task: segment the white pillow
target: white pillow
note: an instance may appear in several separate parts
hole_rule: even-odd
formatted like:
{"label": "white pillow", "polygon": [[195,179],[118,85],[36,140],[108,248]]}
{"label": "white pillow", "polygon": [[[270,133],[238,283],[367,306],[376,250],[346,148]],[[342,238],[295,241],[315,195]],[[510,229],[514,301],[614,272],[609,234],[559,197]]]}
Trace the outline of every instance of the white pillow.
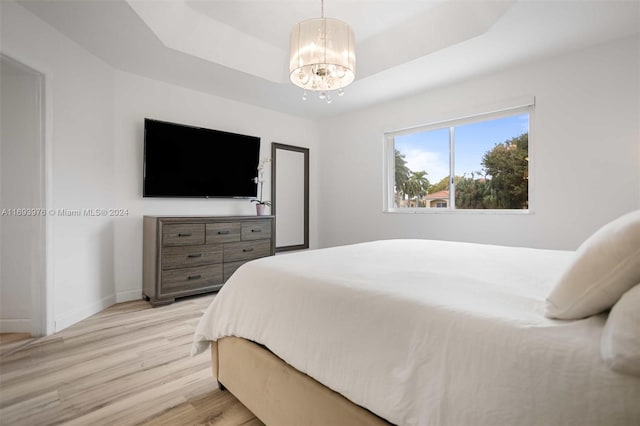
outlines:
{"label": "white pillow", "polygon": [[576,252],[577,257],[563,274],[547,297],[545,316],[550,318],[567,319],[578,319],[600,313],[612,307],[626,291],[640,281],[640,209],[627,214],[609,223],[597,231],[582,244]]}
{"label": "white pillow", "polygon": [[601,354],[603,359],[612,370],[623,373],[640,376],[640,283],[624,294],[612,309],[605,325],[601,341]]}

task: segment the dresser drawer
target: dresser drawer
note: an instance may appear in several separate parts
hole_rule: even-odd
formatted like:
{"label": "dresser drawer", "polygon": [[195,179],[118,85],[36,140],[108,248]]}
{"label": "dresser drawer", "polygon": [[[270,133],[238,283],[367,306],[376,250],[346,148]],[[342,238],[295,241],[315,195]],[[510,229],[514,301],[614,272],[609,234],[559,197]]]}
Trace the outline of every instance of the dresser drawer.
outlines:
{"label": "dresser drawer", "polygon": [[199,224],[167,224],[162,227],[162,244],[165,246],[176,246],[191,245],[204,244],[205,240],[205,223]]}
{"label": "dresser drawer", "polygon": [[243,241],[246,240],[259,240],[264,239],[271,238],[271,220],[263,220],[261,221],[248,221],[242,223],[241,236]]}
{"label": "dresser drawer", "polygon": [[162,276],[160,288],[160,296],[168,296],[192,291],[196,292],[210,287],[214,287],[223,282],[223,268],[222,264],[208,265],[166,270],[162,272]]}
{"label": "dresser drawer", "polygon": [[223,269],[223,277],[225,283],[237,269],[245,263],[248,262],[245,260],[243,261],[229,262],[224,264]]}
{"label": "dresser drawer", "polygon": [[166,247],[162,253],[162,269],[171,269],[217,263],[222,263],[223,259],[223,254],[222,245],[206,245]]}
{"label": "dresser drawer", "polygon": [[265,240],[230,243],[224,245],[223,252],[223,256],[224,262],[233,262],[243,260],[249,260],[271,255],[271,239],[265,239]]}
{"label": "dresser drawer", "polygon": [[206,224],[206,243],[209,244],[232,242],[240,241],[241,227],[241,223],[237,222],[230,222],[226,223],[210,223]]}

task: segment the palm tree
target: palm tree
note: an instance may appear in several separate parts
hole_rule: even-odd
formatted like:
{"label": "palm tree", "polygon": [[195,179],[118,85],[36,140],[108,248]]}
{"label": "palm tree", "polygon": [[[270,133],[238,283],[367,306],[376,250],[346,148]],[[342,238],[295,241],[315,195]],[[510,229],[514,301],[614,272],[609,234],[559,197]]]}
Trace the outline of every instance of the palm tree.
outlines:
{"label": "palm tree", "polygon": [[398,151],[399,150],[394,150],[395,158],[394,166],[395,170],[395,190],[396,206],[400,206],[400,199],[401,201],[406,193],[404,190],[405,185],[411,173],[409,169],[406,164],[405,156]]}
{"label": "palm tree", "polygon": [[417,198],[416,199],[414,207],[419,207],[419,199],[424,196],[428,194],[428,189],[430,185],[429,181],[426,177],[427,173],[426,171],[420,171],[418,172],[410,172],[409,177],[405,183],[403,191],[408,197],[410,202],[413,198]]}

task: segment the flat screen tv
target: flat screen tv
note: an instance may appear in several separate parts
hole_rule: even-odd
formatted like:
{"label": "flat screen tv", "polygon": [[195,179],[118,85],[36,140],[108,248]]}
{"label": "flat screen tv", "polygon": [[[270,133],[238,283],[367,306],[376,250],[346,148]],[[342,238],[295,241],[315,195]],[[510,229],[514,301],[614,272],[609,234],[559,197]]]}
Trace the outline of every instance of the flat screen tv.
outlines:
{"label": "flat screen tv", "polygon": [[213,197],[242,198],[255,197],[257,193],[257,185],[254,179],[257,175],[260,146],[260,138],[256,137],[172,123],[145,118],[143,197]]}

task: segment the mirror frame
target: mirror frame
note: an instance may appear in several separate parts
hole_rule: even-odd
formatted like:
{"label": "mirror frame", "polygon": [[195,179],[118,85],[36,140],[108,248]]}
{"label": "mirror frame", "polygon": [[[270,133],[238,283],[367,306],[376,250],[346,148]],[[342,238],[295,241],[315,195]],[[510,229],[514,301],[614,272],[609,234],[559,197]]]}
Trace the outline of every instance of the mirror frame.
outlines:
{"label": "mirror frame", "polygon": [[[305,249],[309,248],[309,148],[295,146],[272,142],[271,156],[272,160],[271,179],[271,214],[276,216],[276,246],[275,251],[279,252]],[[304,178],[303,189],[304,187],[303,202],[303,206],[300,207],[303,209],[304,219],[303,240],[301,243],[287,246],[277,246],[277,232],[278,228],[277,217],[277,195],[276,191],[277,173],[277,150],[285,150],[303,153]]]}

